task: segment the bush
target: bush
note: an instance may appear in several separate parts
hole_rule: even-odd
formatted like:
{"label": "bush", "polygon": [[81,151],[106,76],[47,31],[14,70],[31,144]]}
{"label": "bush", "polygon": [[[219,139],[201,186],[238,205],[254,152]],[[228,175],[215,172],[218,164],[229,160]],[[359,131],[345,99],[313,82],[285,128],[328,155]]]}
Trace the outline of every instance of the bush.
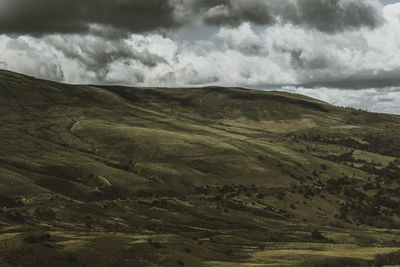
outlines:
{"label": "bush", "polygon": [[233,250],[231,249],[229,249],[225,251],[225,254],[229,255],[233,255]]}
{"label": "bush", "polygon": [[149,239],[147,240],[149,245],[153,246],[154,248],[159,249],[163,248],[163,245],[161,243],[157,242],[153,242],[153,240],[151,239]]}
{"label": "bush", "polygon": [[319,232],[316,228],[315,230],[311,232],[311,238],[314,240],[322,240],[326,238],[323,236],[321,232]]}
{"label": "bush", "polygon": [[376,266],[393,265],[399,265],[400,263],[400,251],[399,251],[388,254],[377,255],[377,257],[376,255],[374,262],[373,260],[372,266]]}
{"label": "bush", "polygon": [[25,244],[38,244],[43,243],[50,239],[51,235],[48,233],[44,233],[46,234],[36,234],[28,236],[27,236],[23,239]]}

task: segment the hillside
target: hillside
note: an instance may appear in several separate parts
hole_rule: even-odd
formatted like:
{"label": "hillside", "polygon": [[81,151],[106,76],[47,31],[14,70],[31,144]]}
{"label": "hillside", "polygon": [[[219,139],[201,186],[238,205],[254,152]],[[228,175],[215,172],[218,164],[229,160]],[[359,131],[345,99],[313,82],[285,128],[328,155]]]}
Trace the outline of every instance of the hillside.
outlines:
{"label": "hillside", "polygon": [[237,88],[135,88],[111,86],[71,85],[46,81],[6,71],[0,71],[0,201],[3,208],[0,214],[0,266],[253,266],[284,266],[378,266],[400,263],[400,116],[369,113],[359,110],[339,108],[308,97],[279,92],[267,92]]}

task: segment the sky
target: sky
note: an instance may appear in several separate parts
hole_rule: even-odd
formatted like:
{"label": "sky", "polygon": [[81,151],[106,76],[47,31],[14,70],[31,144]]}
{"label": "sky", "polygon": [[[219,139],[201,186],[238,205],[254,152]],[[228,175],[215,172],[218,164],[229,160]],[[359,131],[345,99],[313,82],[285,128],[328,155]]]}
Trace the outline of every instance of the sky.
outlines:
{"label": "sky", "polygon": [[279,90],[307,95],[341,106],[349,106],[376,112],[400,114],[400,1],[386,0],[148,0],[0,0],[0,68],[19,72],[37,77],[61,82],[91,84],[115,84],[133,86],[192,87],[216,85],[221,86],[236,86],[268,90]]}

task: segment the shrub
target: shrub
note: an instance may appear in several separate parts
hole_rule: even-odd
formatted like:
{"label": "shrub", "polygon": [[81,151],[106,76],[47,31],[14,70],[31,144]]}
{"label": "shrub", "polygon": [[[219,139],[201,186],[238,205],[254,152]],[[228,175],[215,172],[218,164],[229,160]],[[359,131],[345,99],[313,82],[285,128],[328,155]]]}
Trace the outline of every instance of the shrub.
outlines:
{"label": "shrub", "polygon": [[377,255],[375,258],[374,263],[373,261],[372,266],[376,266],[393,265],[399,265],[400,263],[400,251],[396,251],[398,252],[395,252],[388,254]]}
{"label": "shrub", "polygon": [[311,238],[314,240],[321,240],[325,239],[321,232],[316,229],[315,230],[311,232]]}
{"label": "shrub", "polygon": [[43,243],[48,240],[50,239],[51,235],[48,233],[44,233],[46,234],[38,234],[27,236],[23,239],[25,244],[38,244]]}

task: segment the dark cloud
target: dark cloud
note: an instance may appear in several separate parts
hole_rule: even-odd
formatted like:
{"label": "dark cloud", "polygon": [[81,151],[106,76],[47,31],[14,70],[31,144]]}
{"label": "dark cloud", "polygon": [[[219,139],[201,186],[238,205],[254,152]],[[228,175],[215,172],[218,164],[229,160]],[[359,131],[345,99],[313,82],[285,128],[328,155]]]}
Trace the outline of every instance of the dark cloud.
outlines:
{"label": "dark cloud", "polygon": [[257,25],[268,25],[276,23],[288,23],[305,26],[326,32],[335,32],[353,28],[367,27],[374,28],[383,24],[382,7],[378,0],[288,0],[284,1],[280,0],[249,0],[245,1],[235,0],[198,1],[186,0],[186,7],[192,9],[191,14],[200,14],[202,21],[207,24],[220,26],[225,25],[237,26],[244,22],[250,22]]}
{"label": "dark cloud", "polygon": [[204,0],[200,1],[196,0],[56,0],[0,0],[0,33],[11,34],[34,34],[63,33],[86,33],[91,31],[94,25],[99,25],[115,30],[117,34],[107,31],[111,38],[125,32],[144,32],[158,29],[175,27],[198,23],[220,26],[224,25],[237,26],[244,22],[250,22],[257,25],[270,25],[276,23],[290,23],[298,25],[303,25],[327,32],[334,32],[344,30],[348,28],[371,27],[376,27],[382,22],[381,7],[378,0]]}
{"label": "dark cloud", "polygon": [[381,10],[375,1],[363,0],[297,0],[297,12],[294,14],[282,14],[286,19],[295,23],[308,25],[322,31],[331,32],[344,30],[348,28],[355,28],[366,27],[375,28],[383,23],[383,18],[381,12]]}
{"label": "dark cloud", "polygon": [[251,22],[258,25],[263,25],[272,24],[274,21],[274,17],[270,13],[268,5],[268,1],[258,0],[243,1],[223,0],[216,1],[197,1],[194,5],[195,14],[202,14],[204,22],[211,25],[224,25],[237,26],[244,22]]}
{"label": "dark cloud", "polygon": [[323,81],[311,83],[306,83],[300,85],[307,88],[319,88],[324,87],[329,88],[352,89],[359,89],[378,88],[376,89],[383,88],[394,87],[399,88],[400,84],[400,78],[393,78],[392,72],[388,76],[391,78],[385,78],[383,73],[381,78],[373,79],[369,79],[366,77],[363,79],[359,77],[358,79],[353,79],[334,81]]}
{"label": "dark cloud", "polygon": [[77,33],[88,32],[90,28],[90,24],[100,24],[132,32],[142,32],[152,30],[161,27],[169,28],[176,24],[173,14],[174,7],[167,0],[62,0],[0,0],[0,33],[12,33],[23,34],[64,33]]}

